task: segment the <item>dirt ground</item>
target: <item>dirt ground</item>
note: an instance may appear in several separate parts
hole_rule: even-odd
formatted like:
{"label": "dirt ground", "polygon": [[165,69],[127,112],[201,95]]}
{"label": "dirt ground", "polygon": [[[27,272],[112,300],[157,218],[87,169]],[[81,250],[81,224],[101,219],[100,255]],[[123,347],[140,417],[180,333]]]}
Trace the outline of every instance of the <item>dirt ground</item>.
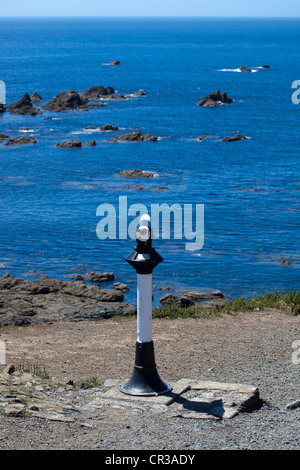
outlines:
{"label": "dirt ground", "polygon": [[[299,364],[293,363],[293,342],[300,339],[300,318],[274,310],[266,310],[197,319],[153,320],[153,333],[156,361],[160,377],[164,380],[171,383],[185,377],[201,380],[242,383],[258,387],[261,399],[268,406],[263,413],[268,413],[268,409],[279,415],[257,415],[259,422],[264,423],[269,419],[273,422],[278,419],[278,426],[277,430],[278,442],[268,441],[270,432],[262,440],[258,438],[252,448],[288,448],[286,435],[287,429],[281,414],[292,424],[289,433],[299,437],[299,409],[288,413],[284,411],[287,404],[300,399],[299,388]],[[45,369],[51,377],[87,380],[95,376],[100,383],[108,379],[118,379],[125,380],[130,377],[133,369],[136,337],[136,319],[123,318],[88,322],[69,323],[63,322],[23,327],[6,327],[0,331],[0,340],[4,341],[6,346],[6,362],[16,364],[29,362]],[[87,443],[85,435],[75,443],[70,438],[64,446],[61,440],[62,429],[54,435],[56,440],[51,444],[51,448],[93,448],[92,437]],[[127,434],[116,441],[107,427],[102,432],[106,437],[101,445],[107,449],[113,448],[130,449]],[[17,444],[10,442],[10,431],[18,425],[18,418],[6,418],[2,423],[6,438],[4,448],[10,448]],[[225,444],[221,433],[219,441],[216,436],[213,444],[204,443],[204,448],[230,448],[239,444]],[[139,432],[140,437],[135,444],[135,448],[149,449],[156,445]],[[174,448],[178,445],[184,447],[186,437],[182,437],[179,444],[174,440],[174,429],[172,437],[166,438],[165,444]],[[26,442],[33,417],[26,426],[26,433],[19,429],[24,441],[22,446],[29,449],[31,445]],[[248,443],[249,433],[246,425],[237,419],[234,425],[242,426],[245,434],[243,442]],[[133,426],[131,420],[138,418],[131,415],[126,417],[127,427]],[[35,435],[30,442],[35,442],[35,448],[42,447]],[[155,416],[153,423],[148,415],[146,422],[155,427]],[[291,447],[300,446],[293,437]],[[240,440],[243,436],[240,430],[236,438]],[[189,427],[193,420],[189,420]]]}

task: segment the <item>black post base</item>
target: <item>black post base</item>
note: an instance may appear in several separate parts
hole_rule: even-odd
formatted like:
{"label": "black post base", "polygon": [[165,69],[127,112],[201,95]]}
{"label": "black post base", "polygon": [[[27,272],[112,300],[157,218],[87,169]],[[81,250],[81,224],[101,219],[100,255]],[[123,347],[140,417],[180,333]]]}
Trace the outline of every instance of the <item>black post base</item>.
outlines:
{"label": "black post base", "polygon": [[145,343],[137,342],[136,343],[136,352],[134,369],[130,380],[123,385],[119,387],[120,391],[126,394],[140,396],[154,396],[166,393],[172,390],[171,385],[161,380],[157,371],[154,356],[154,348],[153,341]]}

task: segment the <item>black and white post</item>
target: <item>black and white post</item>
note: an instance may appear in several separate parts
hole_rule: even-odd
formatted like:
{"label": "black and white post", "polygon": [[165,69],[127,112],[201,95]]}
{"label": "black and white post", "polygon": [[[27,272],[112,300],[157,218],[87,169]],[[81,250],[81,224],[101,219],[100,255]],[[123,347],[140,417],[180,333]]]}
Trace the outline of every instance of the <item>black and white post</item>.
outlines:
{"label": "black and white post", "polygon": [[130,380],[119,388],[124,393],[139,396],[153,396],[163,394],[169,392],[173,388],[167,383],[162,381],[159,376],[156,367],[154,353],[154,347],[152,337],[152,273],[154,269],[163,259],[152,246],[152,233],[150,219],[148,215],[141,216],[139,225],[136,232],[136,248],[127,256],[126,261],[137,271],[137,334],[136,349],[134,369]]}

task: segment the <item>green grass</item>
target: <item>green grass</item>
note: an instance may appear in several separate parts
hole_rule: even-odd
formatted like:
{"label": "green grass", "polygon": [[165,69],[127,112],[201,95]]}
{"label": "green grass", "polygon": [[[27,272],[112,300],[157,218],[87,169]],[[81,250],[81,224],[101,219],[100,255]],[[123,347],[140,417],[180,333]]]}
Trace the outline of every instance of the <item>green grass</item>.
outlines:
{"label": "green grass", "polygon": [[187,307],[185,308],[174,305],[168,305],[162,306],[153,309],[153,318],[187,318],[212,317],[213,315],[225,313],[229,314],[233,314],[240,311],[247,311],[262,310],[268,308],[278,309],[288,313],[296,315],[300,314],[300,291],[293,290],[288,292],[268,292],[264,294],[250,298],[242,297],[232,299],[223,307],[210,309],[204,308],[201,303],[196,305]]}

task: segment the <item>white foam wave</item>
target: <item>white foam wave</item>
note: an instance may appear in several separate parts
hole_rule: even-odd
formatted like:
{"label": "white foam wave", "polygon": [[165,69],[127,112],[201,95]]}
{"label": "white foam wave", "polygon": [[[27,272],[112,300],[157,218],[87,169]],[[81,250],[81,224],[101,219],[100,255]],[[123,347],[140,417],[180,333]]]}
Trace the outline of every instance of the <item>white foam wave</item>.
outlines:
{"label": "white foam wave", "polygon": [[[243,73],[240,69],[240,68],[233,69],[229,69],[223,68],[225,69],[220,69],[217,71],[226,72],[232,72]],[[258,72],[258,68],[261,68],[259,67],[254,69],[250,69],[252,73]]]}

